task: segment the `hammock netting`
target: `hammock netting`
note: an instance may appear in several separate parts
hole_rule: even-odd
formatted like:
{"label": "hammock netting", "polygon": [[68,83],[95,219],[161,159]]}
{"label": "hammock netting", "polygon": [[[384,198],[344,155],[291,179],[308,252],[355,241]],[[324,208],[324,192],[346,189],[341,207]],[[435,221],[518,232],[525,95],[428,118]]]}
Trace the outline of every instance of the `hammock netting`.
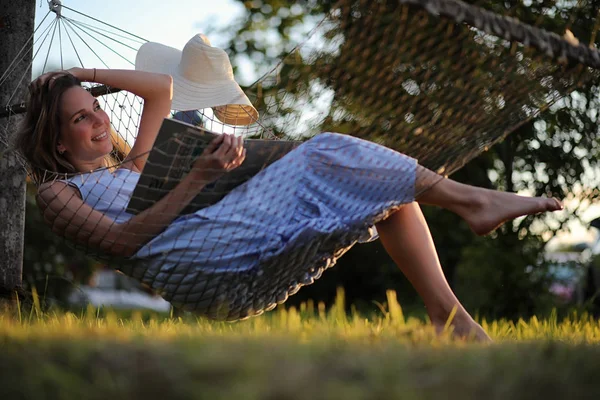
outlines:
{"label": "hammock netting", "polygon": [[[147,238],[147,243],[132,257],[124,260],[79,239],[74,245],[151,287],[174,305],[215,319],[234,320],[260,314],[283,302],[302,286],[313,282],[355,243],[375,238],[372,226],[435,182],[415,187],[415,161],[445,177],[484,151],[588,81],[597,79],[600,57],[593,48],[571,44],[559,36],[454,0],[342,1],[333,4],[326,17],[311,31],[307,38],[259,80],[244,89],[261,116],[253,123],[243,127],[221,123],[211,109],[186,112],[183,119],[214,133],[229,132],[249,138],[306,142],[285,157],[230,193],[213,206],[180,217],[161,233]],[[80,66],[101,68],[103,59],[93,48],[111,52],[131,64],[142,39],[94,19],[77,20],[80,14],[64,6],[48,26],[39,26],[33,54],[46,58],[58,46],[62,52],[73,48]],[[65,177],[45,170],[43,181],[63,180],[78,188],[85,202],[114,219],[116,225],[133,217],[124,211],[137,178],[129,172],[113,168]],[[98,85],[91,88],[111,118],[116,157],[122,159],[135,141],[143,101],[132,94]],[[2,116],[17,121],[21,99],[14,99]],[[26,79],[19,70],[4,72],[0,84]],[[378,143],[410,157],[380,148]],[[170,146],[176,138],[154,147]],[[349,136],[320,134],[335,131]],[[51,44],[54,38],[59,36],[60,46]]]}

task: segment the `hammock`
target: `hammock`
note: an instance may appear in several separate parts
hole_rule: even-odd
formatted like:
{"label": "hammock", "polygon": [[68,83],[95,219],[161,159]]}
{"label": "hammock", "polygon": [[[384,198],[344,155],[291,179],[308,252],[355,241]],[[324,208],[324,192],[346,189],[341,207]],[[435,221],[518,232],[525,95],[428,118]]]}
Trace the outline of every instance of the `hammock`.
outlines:
{"label": "hammock", "polygon": [[[229,320],[241,319],[268,311],[317,278],[355,243],[375,238],[371,227],[393,210],[414,198],[410,160],[369,145],[376,142],[410,156],[426,167],[447,176],[559,101],[579,86],[597,78],[600,58],[596,51],[582,45],[573,45],[559,36],[454,0],[406,0],[377,2],[342,0],[332,5],[326,17],[308,34],[308,39],[283,58],[280,63],[245,90],[261,116],[254,124],[242,127],[223,124],[210,109],[198,110],[205,129],[256,138],[310,140],[301,163],[264,169],[262,179],[247,185],[197,217],[182,216],[176,228],[150,241],[137,256],[124,261],[99,252],[81,242],[75,246],[106,261],[128,275],[149,285],[173,305],[214,319]],[[116,159],[122,159],[135,139],[143,101],[130,94],[100,86],[93,88],[112,120]],[[63,14],[65,6],[56,12],[56,21],[40,37],[61,26],[74,49],[77,37],[91,50],[84,33],[90,31],[111,42],[110,51],[120,45],[131,54],[144,40],[109,25],[78,21]],[[33,178],[68,180],[91,194],[85,201],[99,209],[111,207],[98,192],[101,185],[117,187],[117,195],[129,196],[126,172],[106,170],[72,176],[58,175],[49,170]],[[0,113],[0,117],[10,118],[24,109],[16,102]],[[323,149],[331,146],[338,145],[335,160],[321,160]],[[319,132],[338,132],[367,140],[360,142]],[[318,166],[335,164],[339,166],[334,174]],[[11,71],[3,73],[0,84],[6,84]],[[287,204],[290,198],[299,198],[295,204]],[[327,198],[326,204],[319,203],[318,197]],[[390,170],[396,178],[390,182]]]}

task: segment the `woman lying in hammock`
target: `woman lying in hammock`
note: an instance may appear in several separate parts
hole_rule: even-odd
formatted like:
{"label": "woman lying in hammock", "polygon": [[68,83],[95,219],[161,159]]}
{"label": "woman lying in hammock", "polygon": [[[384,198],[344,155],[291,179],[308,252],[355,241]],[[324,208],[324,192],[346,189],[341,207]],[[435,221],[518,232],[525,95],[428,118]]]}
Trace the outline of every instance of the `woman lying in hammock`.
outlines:
{"label": "woman lying in hammock", "polygon": [[[444,277],[428,227],[418,203],[440,206],[460,215],[477,235],[486,235],[506,221],[519,216],[562,209],[560,202],[554,199],[530,198],[464,185],[442,177],[418,165],[416,160],[376,144],[340,134],[321,134],[309,140],[229,194],[217,204],[188,215],[179,216],[182,209],[208,184],[241,164],[245,155],[242,139],[227,134],[219,135],[196,161],[190,173],[166,196],[145,211],[135,216],[126,213],[125,208],[145,163],[162,121],[171,109],[172,78],[166,75],[135,71],[74,69],[42,75],[31,84],[26,118],[20,133],[19,145],[40,185],[38,201],[44,216],[55,232],[87,248],[137,261],[132,267],[122,268],[124,272],[149,285],[174,305],[214,318],[231,320],[259,314],[283,301],[303,285],[311,283],[345,251],[358,242],[373,240],[378,236],[388,252],[422,297],[431,321],[438,330],[443,327],[453,308],[458,308],[453,323],[456,335],[487,339],[487,335],[460,304]],[[108,169],[107,158],[112,149],[109,118],[92,95],[80,86],[80,81],[94,81],[129,91],[143,98],[144,104],[137,139],[126,160],[115,169]],[[51,177],[47,171],[59,173]]]}

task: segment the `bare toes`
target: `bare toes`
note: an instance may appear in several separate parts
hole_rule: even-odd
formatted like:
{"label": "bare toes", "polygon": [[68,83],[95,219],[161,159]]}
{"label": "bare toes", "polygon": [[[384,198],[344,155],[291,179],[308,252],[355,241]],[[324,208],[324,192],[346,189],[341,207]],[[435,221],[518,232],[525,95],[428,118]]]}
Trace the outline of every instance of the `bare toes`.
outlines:
{"label": "bare toes", "polygon": [[556,211],[561,210],[564,208],[562,204],[558,199],[554,198],[552,198],[552,204],[550,210],[551,211]]}

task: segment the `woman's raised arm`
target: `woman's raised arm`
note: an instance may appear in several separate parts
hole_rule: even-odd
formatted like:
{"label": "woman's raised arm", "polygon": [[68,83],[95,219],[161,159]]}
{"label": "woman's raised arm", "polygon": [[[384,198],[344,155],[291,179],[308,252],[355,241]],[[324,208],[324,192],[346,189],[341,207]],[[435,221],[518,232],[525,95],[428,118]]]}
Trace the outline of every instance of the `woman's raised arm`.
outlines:
{"label": "woman's raised arm", "polygon": [[140,173],[143,169],[149,152],[153,145],[163,120],[170,114],[172,93],[172,78],[168,75],[139,71],[129,70],[91,69],[73,68],[67,71],[83,81],[100,83],[134,93],[144,99],[144,104],[139,128],[136,140],[125,162],[122,166]]}

